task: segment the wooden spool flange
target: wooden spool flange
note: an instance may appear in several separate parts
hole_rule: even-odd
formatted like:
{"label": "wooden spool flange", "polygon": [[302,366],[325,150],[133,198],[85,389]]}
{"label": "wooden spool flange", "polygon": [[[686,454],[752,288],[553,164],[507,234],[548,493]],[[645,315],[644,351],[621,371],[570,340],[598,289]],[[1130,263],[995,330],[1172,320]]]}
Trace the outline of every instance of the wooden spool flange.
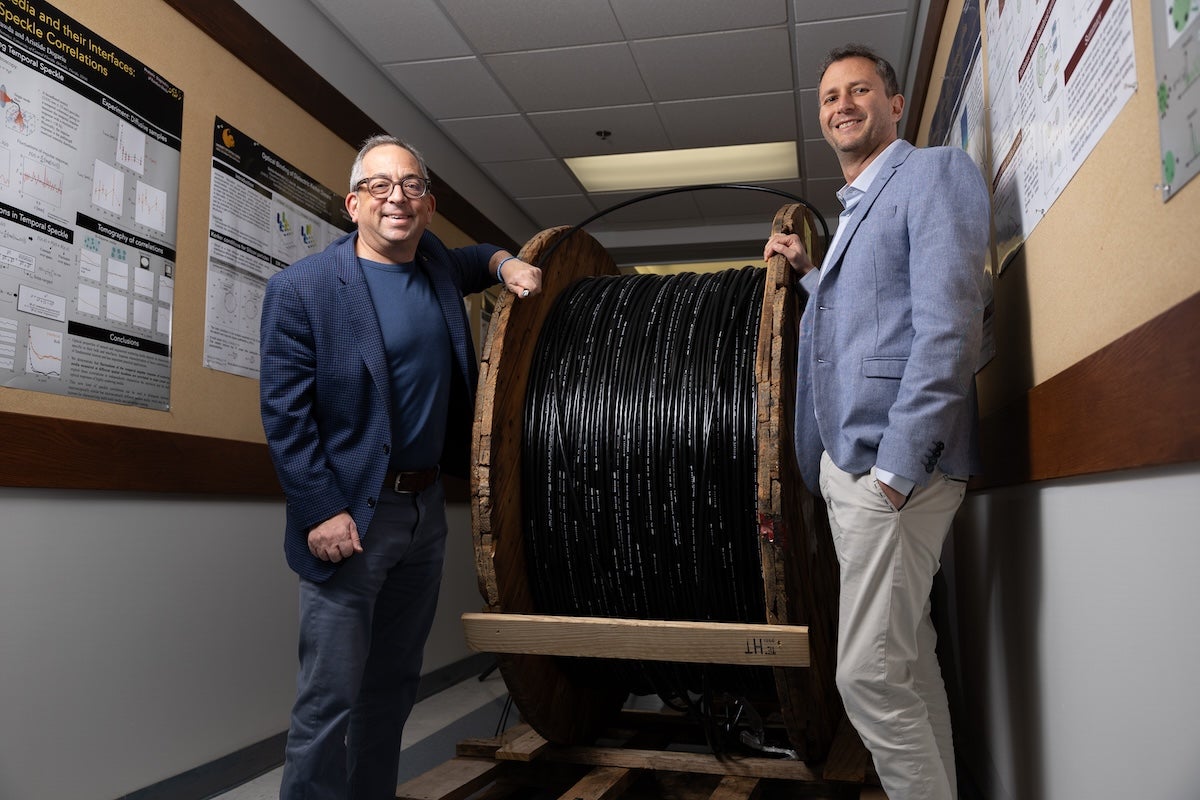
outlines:
{"label": "wooden spool flange", "polygon": [[[815,513],[813,500],[803,488],[792,451],[792,441],[798,308],[792,273],[782,257],[769,260],[756,360],[758,464],[757,504],[767,623],[809,626],[810,667],[774,667],[781,714],[793,746],[807,758],[824,758],[842,711],[832,679],[836,624],[837,566],[823,513]],[[522,260],[537,264],[553,246],[553,254],[543,266],[542,295],[518,301],[506,292],[494,310],[482,353],[473,443],[471,486],[474,546],[480,590],[489,612],[537,615],[526,573],[521,490],[522,435],[526,387],[538,334],[557,296],[579,278],[620,274],[613,260],[597,241],[579,229],[555,248],[554,244],[571,230],[562,226],[536,234],[519,253]],[[582,685],[571,679],[555,657],[528,653],[498,654],[499,669],[524,719],[545,739],[565,745],[587,741],[622,708],[628,690],[622,686]],[[791,204],[776,214],[772,231],[801,233],[815,260],[821,257],[808,210]]]}

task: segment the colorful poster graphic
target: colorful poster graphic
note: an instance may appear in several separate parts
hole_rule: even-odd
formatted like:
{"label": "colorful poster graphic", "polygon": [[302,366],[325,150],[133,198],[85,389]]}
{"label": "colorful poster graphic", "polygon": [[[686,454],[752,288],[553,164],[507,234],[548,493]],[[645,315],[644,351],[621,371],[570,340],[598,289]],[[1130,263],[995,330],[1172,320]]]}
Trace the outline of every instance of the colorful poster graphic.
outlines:
{"label": "colorful poster graphic", "polygon": [[1200,0],[1154,0],[1153,23],[1162,172],[1160,183],[1163,202],[1169,200],[1200,171],[1200,21]]}

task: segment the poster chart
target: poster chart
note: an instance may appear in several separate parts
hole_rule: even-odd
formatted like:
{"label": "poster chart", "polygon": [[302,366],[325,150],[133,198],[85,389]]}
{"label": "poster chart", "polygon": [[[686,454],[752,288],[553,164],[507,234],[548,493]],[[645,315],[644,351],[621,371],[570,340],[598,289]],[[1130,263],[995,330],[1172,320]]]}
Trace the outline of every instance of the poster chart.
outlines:
{"label": "poster chart", "polygon": [[1200,0],[1153,0],[1153,35],[1155,55],[1162,169],[1161,186],[1163,202],[1167,201],[1200,171]]}
{"label": "poster chart", "polygon": [[991,130],[993,214],[996,226],[998,257],[1002,268],[1037,225],[1137,88],[1130,0],[991,0],[986,7],[986,17]]}
{"label": "poster chart", "polygon": [[171,331],[183,93],[147,67],[48,4],[11,0],[0,3],[0,386],[166,410],[170,403]]}
{"label": "poster chart", "polygon": [[258,378],[261,303],[267,280],[280,269],[323,248],[354,227],[344,206],[344,196],[327,189],[218,117],[214,125],[205,336],[203,363],[208,368],[252,378]]}

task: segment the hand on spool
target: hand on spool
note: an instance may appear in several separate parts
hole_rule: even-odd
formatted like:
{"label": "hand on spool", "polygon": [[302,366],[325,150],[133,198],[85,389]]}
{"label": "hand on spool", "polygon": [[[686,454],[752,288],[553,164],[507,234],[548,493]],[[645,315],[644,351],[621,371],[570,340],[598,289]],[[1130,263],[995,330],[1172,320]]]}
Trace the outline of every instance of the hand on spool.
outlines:
{"label": "hand on spool", "polygon": [[502,270],[498,275],[507,290],[518,297],[525,298],[539,294],[541,290],[542,277],[540,269],[515,257],[507,257],[501,262]]}
{"label": "hand on spool", "polygon": [[799,237],[795,234],[788,234],[776,233],[771,236],[764,248],[764,262],[777,253],[785,258],[792,269],[801,275],[806,274],[815,267],[807,253],[805,248]]}

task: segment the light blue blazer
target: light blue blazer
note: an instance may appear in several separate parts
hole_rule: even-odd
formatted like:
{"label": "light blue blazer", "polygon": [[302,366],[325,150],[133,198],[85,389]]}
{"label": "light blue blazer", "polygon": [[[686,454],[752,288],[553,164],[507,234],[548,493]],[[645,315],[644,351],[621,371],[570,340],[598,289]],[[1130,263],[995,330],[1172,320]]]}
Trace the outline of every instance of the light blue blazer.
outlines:
{"label": "light blue blazer", "polygon": [[823,271],[813,270],[800,281],[808,295],[799,338],[795,445],[805,484],[817,492],[820,455],[825,450],[837,466],[852,474],[866,473],[874,465],[924,485],[938,468],[948,476],[965,477],[979,469],[974,373],[980,353],[986,277],[984,266],[989,237],[989,202],[986,186],[978,168],[962,149],[941,147],[917,149],[904,141],[883,156],[887,161],[846,223],[847,229],[825,261]]}

